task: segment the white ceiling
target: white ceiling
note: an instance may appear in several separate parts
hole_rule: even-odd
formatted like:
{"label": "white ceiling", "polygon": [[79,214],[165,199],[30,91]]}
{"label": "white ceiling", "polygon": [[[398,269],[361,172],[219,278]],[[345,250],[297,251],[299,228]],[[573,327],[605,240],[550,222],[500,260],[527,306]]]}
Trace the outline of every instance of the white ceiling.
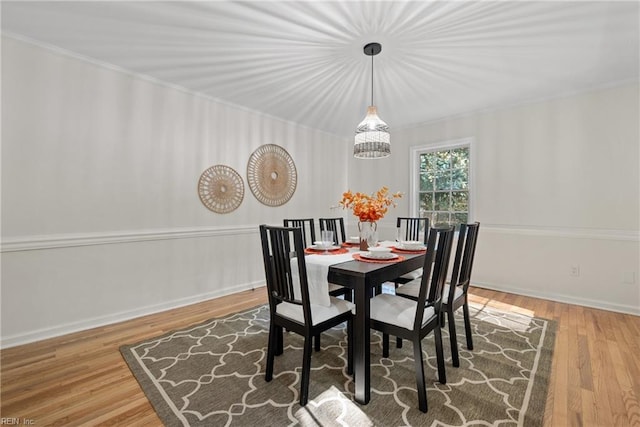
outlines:
{"label": "white ceiling", "polygon": [[639,5],[638,1],[566,2],[539,1],[509,2],[445,1],[436,2],[306,1],[250,1],[234,2],[212,1],[145,2],[133,1],[93,2],[2,2],[2,32],[52,45],[224,101],[340,135],[351,136],[369,104],[371,61],[361,50],[366,43],[376,41],[382,43],[382,53],[375,57],[374,95],[380,116],[394,129],[460,113],[557,96],[639,78]]}

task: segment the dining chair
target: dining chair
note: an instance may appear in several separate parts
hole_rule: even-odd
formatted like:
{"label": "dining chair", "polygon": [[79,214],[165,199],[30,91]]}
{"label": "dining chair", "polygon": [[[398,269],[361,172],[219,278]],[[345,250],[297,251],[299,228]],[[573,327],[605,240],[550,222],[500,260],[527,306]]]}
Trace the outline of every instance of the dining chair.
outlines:
{"label": "dining chair", "polygon": [[397,231],[396,237],[401,240],[410,241],[408,240],[418,241],[422,240],[426,244],[428,240],[428,234],[430,221],[428,217],[397,217],[396,225]]}
{"label": "dining chair", "polygon": [[344,220],[341,216],[336,218],[319,218],[320,231],[328,230],[334,232],[334,242],[336,245],[340,245],[346,242],[346,237]]}
{"label": "dining chair", "polygon": [[434,336],[439,383],[446,384],[446,378],[440,321],[442,294],[449,264],[453,235],[453,227],[433,229],[429,234],[423,267],[424,273],[420,280],[420,289],[417,301],[390,294],[381,294],[374,297],[370,303],[370,327],[383,333],[383,357],[389,357],[389,335],[409,340],[413,343],[419,409],[424,413],[428,410],[424,372],[424,362],[421,342],[424,337],[433,332]]}
{"label": "dining chair", "polygon": [[[422,218],[402,217],[398,217],[396,223],[397,234],[396,237],[398,241],[404,240],[407,241],[421,241],[426,244],[428,239],[430,220],[426,217]],[[399,285],[407,283],[413,280],[418,279],[422,276],[423,270],[421,269],[417,269],[401,276],[392,281],[397,289]]]}
{"label": "dining chair", "polygon": [[467,347],[468,350],[473,350],[473,343],[468,302],[468,291],[475,253],[480,223],[476,222],[472,224],[461,224],[458,237],[458,241],[452,271],[451,282],[445,285],[443,293],[443,308],[441,316],[441,326],[444,327],[444,317],[446,313],[449,330],[452,359],[452,363],[454,367],[459,367],[459,356],[454,316],[454,312],[461,307],[463,308],[463,314]]}
{"label": "dining chair", "polygon": [[[330,296],[330,306],[311,304],[309,293],[302,232],[301,227],[280,227],[260,225],[260,232],[270,312],[270,320],[265,381],[272,381],[275,356],[283,354],[283,327],[304,337],[301,386],[300,384],[300,405],[305,406],[308,400],[308,393],[312,351],[312,337],[343,323],[347,322],[347,373],[352,374],[353,357],[352,344],[353,316],[352,312],[354,305],[350,302]],[[293,282],[292,263],[297,263],[299,283]]]}
{"label": "dining chair", "polygon": [[[334,239],[334,244],[340,245],[346,242],[346,236],[344,222],[344,220],[341,216],[336,218],[319,218],[319,223],[321,232],[326,230],[333,231]],[[332,296],[339,296],[344,295],[345,300],[352,301],[352,293],[351,289],[335,284],[329,283],[329,294]],[[320,350],[320,342],[318,338],[316,341],[316,350]]]}
{"label": "dining chair", "polygon": [[[459,356],[454,316],[454,312],[463,306],[463,312],[467,349],[473,350],[473,344],[468,303],[468,290],[473,264],[480,223],[476,222],[472,224],[461,224],[460,226],[452,270],[451,280],[444,286],[442,303],[441,320],[441,327],[445,326],[445,314],[448,321],[453,367],[459,367]],[[415,280],[396,288],[396,295],[410,299],[417,300],[420,289],[420,280]]]}
{"label": "dining chair", "polygon": [[313,218],[306,218],[304,219],[283,219],[283,223],[284,227],[299,227],[302,229],[303,243],[303,247],[308,247],[316,241],[316,233],[315,222]]}

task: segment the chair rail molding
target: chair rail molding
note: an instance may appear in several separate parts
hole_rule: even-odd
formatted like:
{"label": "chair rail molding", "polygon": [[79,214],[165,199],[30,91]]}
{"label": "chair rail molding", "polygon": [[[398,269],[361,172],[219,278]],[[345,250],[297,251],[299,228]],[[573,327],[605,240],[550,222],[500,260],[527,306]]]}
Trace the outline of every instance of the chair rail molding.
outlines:
{"label": "chair rail molding", "polygon": [[[486,232],[499,234],[516,235],[523,235],[543,237],[568,238],[581,239],[603,240],[632,241],[640,242],[640,230],[623,230],[607,229],[585,228],[559,227],[520,225],[486,224],[480,219],[475,219],[480,221],[482,225],[481,234]],[[395,234],[395,226],[389,223],[387,224],[378,224],[379,231],[385,230],[381,240],[384,240],[386,235],[390,240]],[[355,227],[354,222],[347,222],[346,227],[351,228]]]}
{"label": "chair rail molding", "polygon": [[483,231],[502,234],[540,236],[603,240],[640,241],[640,230],[622,230],[610,229],[588,228],[562,227],[535,226],[527,225],[516,225],[486,224],[482,224]]}
{"label": "chair rail molding", "polygon": [[242,226],[218,227],[199,227],[156,229],[131,231],[88,233],[75,233],[48,235],[37,235],[2,239],[0,253],[74,247],[138,242],[164,240],[197,238],[249,234],[258,234],[258,227],[254,225],[240,225]]}

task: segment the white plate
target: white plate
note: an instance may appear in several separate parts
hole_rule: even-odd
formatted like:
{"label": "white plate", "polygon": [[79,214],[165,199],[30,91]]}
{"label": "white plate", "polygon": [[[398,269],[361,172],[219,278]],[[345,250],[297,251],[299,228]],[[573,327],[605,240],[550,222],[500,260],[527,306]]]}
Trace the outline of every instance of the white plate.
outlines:
{"label": "white plate", "polygon": [[340,247],[338,246],[333,245],[328,247],[325,247],[317,245],[313,245],[309,248],[315,251],[323,251],[327,250],[328,251],[332,251],[340,249]]}
{"label": "white plate", "polygon": [[415,251],[425,250],[426,248],[426,246],[422,245],[408,245],[400,244],[399,246],[398,244],[398,249],[402,250]]}
{"label": "white plate", "polygon": [[387,253],[373,254],[369,252],[367,252],[360,255],[361,257],[369,259],[382,260],[394,259],[398,257],[398,255],[393,253]]}
{"label": "white plate", "polygon": [[375,254],[390,253],[392,249],[388,247],[378,246],[374,247],[369,247],[369,252]]}

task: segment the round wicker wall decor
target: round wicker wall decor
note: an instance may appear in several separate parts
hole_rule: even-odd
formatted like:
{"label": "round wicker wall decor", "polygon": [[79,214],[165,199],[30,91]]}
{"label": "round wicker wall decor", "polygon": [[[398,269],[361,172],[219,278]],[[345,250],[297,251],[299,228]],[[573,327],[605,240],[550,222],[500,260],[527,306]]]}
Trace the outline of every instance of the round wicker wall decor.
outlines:
{"label": "round wicker wall decor", "polygon": [[293,195],[295,191],[297,183],[297,174],[295,165],[291,157],[287,151],[278,145],[270,144],[266,144],[261,146],[254,151],[250,157],[247,167],[247,179],[249,187],[256,198],[262,203],[269,206],[279,206],[285,204]]}
{"label": "round wicker wall decor", "polygon": [[225,165],[214,165],[203,172],[200,177],[198,185],[198,192],[200,199],[205,206],[212,211],[218,213],[229,213],[236,209],[241,203],[244,197],[244,184],[240,175],[232,168]]}

